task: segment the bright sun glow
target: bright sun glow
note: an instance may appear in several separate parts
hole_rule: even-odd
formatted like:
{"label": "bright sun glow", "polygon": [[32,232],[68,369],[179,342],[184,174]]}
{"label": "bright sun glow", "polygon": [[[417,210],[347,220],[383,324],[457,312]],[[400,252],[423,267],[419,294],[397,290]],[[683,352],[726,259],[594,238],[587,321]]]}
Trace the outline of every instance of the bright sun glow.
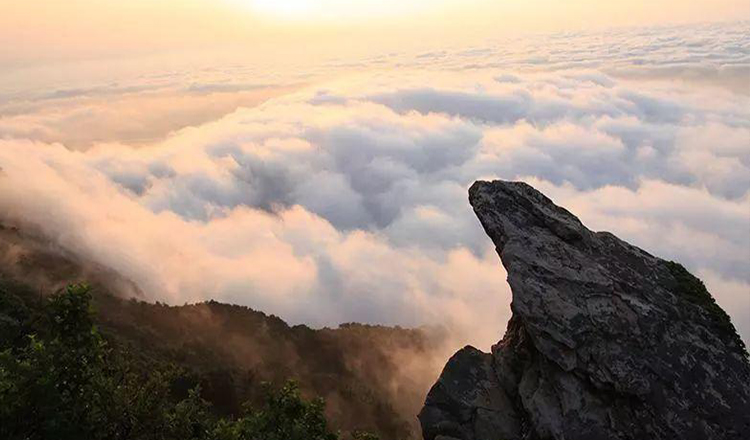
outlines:
{"label": "bright sun glow", "polygon": [[315,10],[315,5],[321,3],[315,0],[253,0],[252,5],[255,10],[265,15],[270,15],[289,18],[301,18],[314,12],[320,12]]}
{"label": "bright sun glow", "polygon": [[448,0],[309,0],[233,0],[249,5],[252,10],[262,15],[276,18],[298,20],[330,20],[354,18],[370,18],[417,12],[445,4]]}

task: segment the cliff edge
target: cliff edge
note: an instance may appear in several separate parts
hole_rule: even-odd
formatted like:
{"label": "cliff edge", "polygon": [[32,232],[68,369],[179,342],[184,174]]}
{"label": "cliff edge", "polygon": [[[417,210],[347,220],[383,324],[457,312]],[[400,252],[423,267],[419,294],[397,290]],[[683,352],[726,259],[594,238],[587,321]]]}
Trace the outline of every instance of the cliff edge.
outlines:
{"label": "cliff edge", "polygon": [[701,281],[677,263],[662,260],[605,232],[592,232],[579,219],[524,182],[478,182],[469,191],[470,202],[505,266],[513,295],[511,319],[505,336],[487,354],[468,346],[451,357],[437,383],[431,389],[419,417],[425,440],[618,439],[742,439],[750,433],[750,371],[747,352],[728,316],[715,302]]}

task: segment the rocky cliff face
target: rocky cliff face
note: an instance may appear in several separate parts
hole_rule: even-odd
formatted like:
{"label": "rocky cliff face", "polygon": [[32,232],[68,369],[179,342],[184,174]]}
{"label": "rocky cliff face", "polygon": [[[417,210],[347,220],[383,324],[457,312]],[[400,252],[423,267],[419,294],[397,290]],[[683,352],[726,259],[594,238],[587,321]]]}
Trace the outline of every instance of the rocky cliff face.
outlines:
{"label": "rocky cliff face", "polygon": [[470,188],[470,201],[487,234],[491,237],[508,273],[508,281],[513,292],[512,315],[505,337],[487,354],[468,346],[454,355],[429,393],[419,417],[425,440],[608,439],[745,439],[750,437],[750,367],[745,347],[727,316],[697,279],[678,264],[662,260],[605,232],[591,232],[575,216],[523,182],[477,182]]}

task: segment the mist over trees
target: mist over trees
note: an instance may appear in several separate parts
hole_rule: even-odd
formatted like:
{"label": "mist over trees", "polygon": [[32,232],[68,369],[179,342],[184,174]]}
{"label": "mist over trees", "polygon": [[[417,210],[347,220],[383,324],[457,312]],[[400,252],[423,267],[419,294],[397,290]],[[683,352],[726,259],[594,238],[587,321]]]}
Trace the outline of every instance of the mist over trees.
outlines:
{"label": "mist over trees", "polygon": [[[324,412],[325,402],[321,399],[304,400],[296,383],[290,381],[280,388],[266,387],[260,404],[246,403],[237,416],[220,415],[202,395],[200,385],[190,386],[190,377],[184,369],[169,363],[137,356],[122,348],[111,345],[97,328],[94,320],[91,288],[83,284],[72,285],[47,298],[37,297],[24,286],[3,282],[0,288],[0,437],[7,439],[65,439],[222,440],[258,439],[269,440],[336,440],[341,437],[328,426]],[[351,436],[356,439],[377,439],[371,434],[356,432]]]}
{"label": "mist over trees", "polygon": [[[292,379],[302,400],[310,402],[319,397],[325,399],[323,411],[330,431],[339,433],[344,440],[361,431],[370,432],[383,439],[402,440],[418,438],[419,430],[416,415],[424,400],[424,394],[443,367],[445,357],[453,350],[445,331],[438,328],[411,329],[351,323],[332,328],[314,329],[304,325],[289,326],[283,319],[247,307],[210,301],[178,306],[142,301],[145,295],[118,273],[65,252],[30,231],[0,225],[0,352],[5,352],[5,370],[29,357],[30,335],[34,335],[48,353],[51,337],[50,309],[56,291],[68,292],[70,283],[87,283],[89,313],[81,315],[82,322],[93,325],[103,346],[106,371],[112,372],[119,382],[136,384],[147,395],[156,394],[157,385],[148,382],[162,380],[167,383],[172,404],[188,398],[189,390],[200,387],[199,397],[210,404],[209,414],[232,420],[247,416],[247,407],[258,409],[267,404],[269,391],[280,392]],[[12,404],[13,400],[3,388],[0,392]],[[113,370],[118,363],[125,367]]]}

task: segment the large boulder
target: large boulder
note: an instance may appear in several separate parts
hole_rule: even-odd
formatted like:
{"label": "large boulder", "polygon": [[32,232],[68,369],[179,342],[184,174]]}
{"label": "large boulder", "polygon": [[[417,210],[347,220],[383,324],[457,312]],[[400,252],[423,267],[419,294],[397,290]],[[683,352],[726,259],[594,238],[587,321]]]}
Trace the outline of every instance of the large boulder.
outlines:
{"label": "large boulder", "polygon": [[468,346],[453,356],[429,394],[419,416],[425,440],[448,439],[471,440],[561,439],[574,440],[599,439],[747,439],[750,434],[750,365],[748,355],[727,314],[715,302],[702,283],[677,263],[662,260],[605,232],[592,232],[570,213],[524,182],[476,182],[469,191],[470,202],[505,266],[513,295],[511,320],[504,338],[486,354]]}

